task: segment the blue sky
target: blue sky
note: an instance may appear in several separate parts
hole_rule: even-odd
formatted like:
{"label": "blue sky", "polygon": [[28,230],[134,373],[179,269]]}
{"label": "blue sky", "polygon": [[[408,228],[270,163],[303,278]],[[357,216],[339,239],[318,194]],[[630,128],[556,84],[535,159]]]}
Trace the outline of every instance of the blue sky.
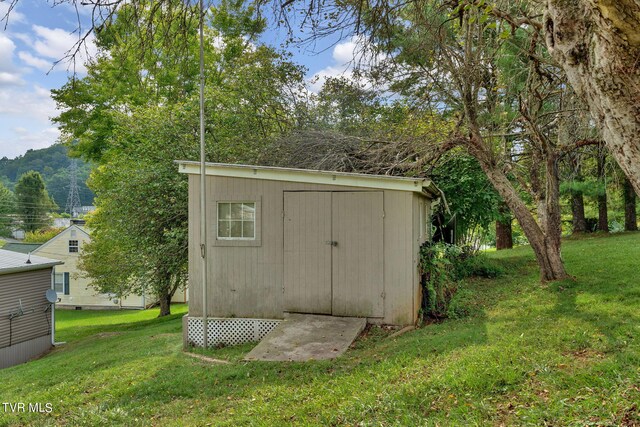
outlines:
{"label": "blue sky", "polygon": [[[61,87],[68,79],[70,63],[60,63],[52,69],[53,63],[61,59],[77,40],[78,36],[74,31],[77,27],[76,10],[65,2],[54,7],[52,1],[36,0],[19,0],[16,8],[10,13],[8,27],[0,29],[0,157],[14,158],[25,153],[29,149],[44,148],[56,142],[59,136],[59,131],[49,118],[57,115],[55,103],[50,96],[50,90]],[[309,86],[312,91],[318,91],[325,77],[349,74],[348,65],[353,57],[355,45],[351,40],[334,40],[326,41],[311,48],[289,48],[294,55],[293,60],[307,67],[309,81],[317,80]],[[286,35],[285,30],[271,29],[264,37],[264,41],[277,45]],[[4,16],[9,5],[9,0],[0,0],[0,17]],[[76,70],[81,77],[84,72],[84,65],[76,63]],[[79,12],[88,18],[88,10]]]}

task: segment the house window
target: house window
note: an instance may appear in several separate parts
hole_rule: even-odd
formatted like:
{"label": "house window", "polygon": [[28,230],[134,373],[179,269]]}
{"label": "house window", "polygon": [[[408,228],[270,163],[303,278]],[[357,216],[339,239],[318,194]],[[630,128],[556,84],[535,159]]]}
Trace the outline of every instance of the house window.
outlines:
{"label": "house window", "polygon": [[63,273],[54,273],[54,290],[59,294],[69,295],[69,289],[70,275],[67,271]]}
{"label": "house window", "polygon": [[255,240],[256,236],[256,202],[218,202],[217,207],[217,238],[221,240]]}
{"label": "house window", "polygon": [[77,253],[78,251],[79,246],[78,244],[78,240],[69,240],[69,253]]}

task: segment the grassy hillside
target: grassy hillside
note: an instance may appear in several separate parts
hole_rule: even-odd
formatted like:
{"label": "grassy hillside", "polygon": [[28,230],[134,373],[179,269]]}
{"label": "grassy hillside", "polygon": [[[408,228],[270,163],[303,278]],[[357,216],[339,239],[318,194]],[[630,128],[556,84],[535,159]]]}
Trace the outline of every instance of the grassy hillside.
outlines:
{"label": "grassy hillside", "polygon": [[307,363],[247,363],[240,360],[250,346],[209,351],[214,357],[230,360],[230,365],[210,364],[181,353],[180,313],[168,319],[153,319],[154,311],[95,314],[90,312],[61,312],[59,339],[69,342],[43,359],[1,371],[0,394],[3,402],[49,402],[54,405],[52,414],[0,414],[0,425],[22,424],[45,425],[410,425],[639,425],[640,421],[640,282],[639,278],[640,234],[623,234],[564,242],[564,253],[569,270],[578,280],[541,286],[531,251],[526,247],[491,255],[509,272],[498,280],[473,280],[466,285],[474,295],[475,316],[428,326],[390,340],[387,331],[374,327],[342,359]]}

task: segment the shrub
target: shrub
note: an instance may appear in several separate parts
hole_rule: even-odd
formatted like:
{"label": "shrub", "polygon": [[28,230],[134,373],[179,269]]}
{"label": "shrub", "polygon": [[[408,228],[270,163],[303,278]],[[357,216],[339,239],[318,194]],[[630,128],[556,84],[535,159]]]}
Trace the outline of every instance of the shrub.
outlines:
{"label": "shrub", "polygon": [[64,227],[60,228],[54,227],[47,227],[31,232],[26,232],[24,240],[25,243],[44,243],[56,236],[62,231],[64,230]]}
{"label": "shrub", "polygon": [[422,312],[425,317],[434,318],[452,317],[456,318],[465,316],[469,314],[469,304],[473,296],[469,290],[459,291],[459,281],[467,277],[475,276],[493,278],[503,273],[502,269],[490,263],[486,256],[473,254],[470,249],[440,242],[436,243],[426,242],[420,247],[420,256],[419,271],[423,288]]}

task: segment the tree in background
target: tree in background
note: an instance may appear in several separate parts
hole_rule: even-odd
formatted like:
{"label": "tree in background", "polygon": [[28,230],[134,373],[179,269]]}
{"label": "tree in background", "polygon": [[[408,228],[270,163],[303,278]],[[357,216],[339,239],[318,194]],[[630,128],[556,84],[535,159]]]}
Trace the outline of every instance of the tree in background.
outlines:
{"label": "tree in background", "polygon": [[493,222],[506,216],[499,210],[502,202],[500,197],[486,177],[477,161],[460,150],[456,150],[442,157],[433,169],[431,176],[436,184],[445,194],[451,213],[444,216],[446,223],[455,219],[457,241],[456,243],[478,249]]}
{"label": "tree in background", "polygon": [[624,225],[626,231],[638,231],[637,221],[637,217],[636,204],[637,196],[632,185],[630,181],[625,177],[623,184],[623,195],[625,211],[625,227]]}
{"label": "tree in background", "polygon": [[50,225],[51,221],[49,214],[58,207],[50,197],[47,192],[45,184],[40,173],[33,171],[29,171],[22,175],[19,179],[15,187],[15,193],[17,213],[22,222],[22,227],[25,232],[32,232],[40,228]]}
{"label": "tree in background", "polygon": [[[98,45],[104,47],[99,60],[89,66],[87,79],[70,82],[54,95],[62,111],[58,117],[66,137],[80,140],[74,151],[99,163],[90,180],[90,186],[96,193],[97,210],[88,225],[92,228],[92,242],[86,246],[80,265],[92,279],[93,286],[101,292],[111,292],[121,297],[131,293],[150,293],[158,296],[161,316],[170,314],[170,303],[175,290],[186,284],[188,239],[187,216],[187,177],[179,173],[175,160],[198,158],[198,121],[196,20],[189,21],[191,38],[178,49],[164,43],[164,32],[151,42],[156,44],[155,58],[147,56],[144,62],[137,61],[143,39],[139,38],[139,26],[154,18],[147,9],[137,21],[131,21],[129,13],[135,13],[125,5],[113,27],[99,36]],[[207,122],[206,136],[208,161],[253,162],[273,136],[291,127],[292,100],[302,82],[302,70],[271,49],[258,43],[253,35],[263,28],[262,23],[247,18],[252,12],[225,6],[210,10],[205,42],[206,82],[205,98]],[[167,31],[179,33],[185,29],[163,22],[156,23]],[[80,97],[75,99],[73,87],[80,87]],[[183,2],[174,2],[181,8]]]}
{"label": "tree in background", "polygon": [[14,195],[4,184],[0,183],[0,236],[5,237],[11,236],[12,230],[12,225],[14,221],[15,205],[15,199]]}
{"label": "tree in background", "polygon": [[[12,159],[4,158],[0,159],[0,179],[8,188],[13,189],[19,177],[24,173],[32,170],[40,173],[46,185],[48,193],[57,205],[64,207],[68,196],[70,180],[69,173],[69,165],[71,160],[68,154],[69,149],[61,143],[57,143],[49,147],[41,149],[29,150],[23,155]],[[79,192],[82,205],[92,205],[94,195],[88,188],[86,184],[92,165],[81,160],[77,160],[78,166],[78,180]]]}

